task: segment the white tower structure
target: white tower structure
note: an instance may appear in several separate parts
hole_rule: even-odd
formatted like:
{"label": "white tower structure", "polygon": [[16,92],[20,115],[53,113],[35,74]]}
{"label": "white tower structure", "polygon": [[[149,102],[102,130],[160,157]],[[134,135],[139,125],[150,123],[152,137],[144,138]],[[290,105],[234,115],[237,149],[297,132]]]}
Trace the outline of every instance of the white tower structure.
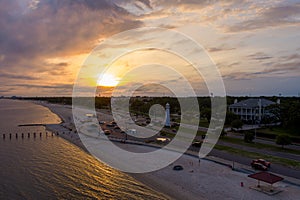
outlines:
{"label": "white tower structure", "polygon": [[167,127],[171,127],[170,118],[170,106],[168,102],[166,105],[166,121],[165,126]]}

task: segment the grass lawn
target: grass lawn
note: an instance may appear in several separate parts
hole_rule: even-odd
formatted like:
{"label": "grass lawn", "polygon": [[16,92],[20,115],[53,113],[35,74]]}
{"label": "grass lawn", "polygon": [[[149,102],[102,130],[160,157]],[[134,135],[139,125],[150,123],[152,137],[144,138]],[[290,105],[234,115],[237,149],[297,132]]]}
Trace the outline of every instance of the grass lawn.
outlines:
{"label": "grass lawn", "polygon": [[201,131],[197,131],[197,136],[206,135],[207,132]]}
{"label": "grass lawn", "polygon": [[263,154],[254,152],[251,152],[243,150],[225,146],[221,145],[217,145],[213,148],[223,151],[226,151],[230,153],[239,155],[245,157],[251,158],[254,159],[259,158],[263,158],[273,163],[281,164],[282,165],[291,167],[295,168],[300,169],[300,162],[284,158],[268,155]]}
{"label": "grass lawn", "polygon": [[164,136],[169,138],[172,139],[175,137],[175,133],[172,133],[168,131],[161,130],[160,133],[161,131],[161,136]]}
{"label": "grass lawn", "polygon": [[220,137],[221,140],[227,142],[236,144],[243,145],[259,149],[268,149],[268,150],[284,152],[289,153],[296,154],[300,155],[300,151],[298,150],[290,149],[289,150],[288,145],[284,148],[281,148],[281,146],[277,145],[274,143],[274,145],[269,144],[255,143],[248,143],[244,142],[244,140],[237,138],[228,137],[224,136],[226,137]]}
{"label": "grass lawn", "polygon": [[200,127],[204,127],[208,128],[209,126],[209,121],[208,123],[207,119],[201,118],[199,124]]}
{"label": "grass lawn", "polygon": [[[279,127],[273,127],[272,129],[268,128],[263,128],[256,130],[259,132],[267,134],[280,135],[285,134],[290,136],[291,137],[295,137],[300,138],[300,135],[296,135],[295,132],[290,132],[292,131]],[[299,133],[297,134],[300,134],[300,130]]]}

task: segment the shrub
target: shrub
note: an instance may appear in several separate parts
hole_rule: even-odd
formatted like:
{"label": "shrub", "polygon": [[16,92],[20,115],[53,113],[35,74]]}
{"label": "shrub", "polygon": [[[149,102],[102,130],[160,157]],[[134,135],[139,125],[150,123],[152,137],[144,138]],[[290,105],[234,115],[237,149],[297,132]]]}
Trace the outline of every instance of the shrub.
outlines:
{"label": "shrub", "polygon": [[276,144],[281,145],[282,145],[282,148],[284,148],[284,145],[288,145],[291,144],[291,138],[287,135],[278,135],[276,138]]}
{"label": "shrub", "polygon": [[244,137],[244,141],[248,143],[251,143],[254,139],[254,134],[250,132],[245,132]]}
{"label": "shrub", "polygon": [[243,124],[243,123],[240,119],[236,119],[232,121],[231,124],[232,128],[236,128],[237,129],[242,128]]}

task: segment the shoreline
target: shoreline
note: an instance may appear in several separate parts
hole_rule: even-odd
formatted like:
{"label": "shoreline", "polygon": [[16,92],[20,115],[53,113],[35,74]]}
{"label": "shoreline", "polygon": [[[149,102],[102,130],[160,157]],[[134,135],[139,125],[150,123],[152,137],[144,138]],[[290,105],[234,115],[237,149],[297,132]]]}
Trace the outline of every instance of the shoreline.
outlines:
{"label": "shoreline", "polygon": [[[55,135],[58,131],[63,132],[65,132],[65,134],[60,134],[56,135],[58,136],[64,139],[71,144],[76,146],[83,150],[86,153],[91,155],[90,153],[82,143],[77,132],[76,133],[71,135],[67,128],[64,125],[66,122],[63,116],[62,116],[53,109],[54,108],[48,105],[50,104],[43,102],[32,102],[38,105],[42,106],[50,110],[50,112],[51,112],[59,117],[61,121],[59,124],[49,124],[45,125],[46,130],[48,130],[54,133]],[[151,189],[161,194],[161,195],[167,199],[175,199],[173,195],[171,196],[167,194],[165,190],[163,190],[159,187],[157,187],[150,182],[145,180],[144,177],[134,174],[130,173],[126,173],[137,181],[145,185]]]}
{"label": "shoreline", "polygon": [[[178,163],[185,165],[184,168],[189,168],[184,170],[185,176],[181,177],[187,183],[181,183],[180,177],[174,177],[177,176],[172,169],[172,165],[169,166],[156,172],[140,174],[125,173],[127,174],[148,187],[160,193],[170,199],[213,199],[205,193],[208,193],[194,186],[201,183],[201,180],[197,180],[192,176],[194,172],[198,176],[202,176],[198,173],[199,169],[195,166],[186,163],[198,163],[198,160],[194,154],[188,152],[184,154],[183,159],[179,159]],[[45,126],[56,134],[56,130],[65,134],[58,134],[63,138],[69,142],[79,147],[86,152],[90,154],[89,152],[82,143],[78,134],[74,126],[69,122],[73,120],[70,116],[72,111],[70,105],[51,104],[44,102],[32,102],[47,108],[61,119],[61,124],[52,125],[47,125]],[[210,163],[207,165],[219,165],[223,165],[221,171],[227,171],[226,174],[221,174],[225,179],[227,173],[240,174],[237,178],[243,180],[241,181],[251,183],[251,180],[244,180],[246,176],[239,172],[229,168],[230,163],[218,158],[210,159],[201,160],[201,163]],[[124,148],[132,149],[159,148],[152,145],[134,145],[126,143]],[[212,188],[205,188],[215,194],[211,195],[222,197],[222,193],[215,192],[212,185]],[[236,180],[237,184],[239,186],[240,180]],[[241,187],[234,186],[237,190]],[[211,174],[211,176],[215,176],[215,174]],[[180,175],[181,172],[176,172]],[[216,183],[212,183],[214,186]],[[200,161],[199,166],[200,168]]]}
{"label": "shoreline", "polygon": [[45,102],[30,101],[33,103],[42,106],[46,108],[52,113],[56,115],[60,120],[60,123],[58,124],[45,124],[45,129],[64,139],[70,143],[78,147],[87,153],[90,154],[89,152],[82,143],[77,132],[78,131],[70,130],[70,127],[67,127],[66,124],[66,119],[51,107],[49,103]]}
{"label": "shoreline", "polygon": [[[188,194],[188,192],[186,192],[180,191],[180,187],[175,190],[170,185],[167,181],[161,180],[158,181],[156,177],[151,176],[151,173],[143,174],[125,173],[132,177],[137,181],[145,185],[155,191],[162,194],[162,196],[166,197],[168,199],[184,199],[188,197],[186,196],[190,196],[188,199],[200,199],[197,197],[193,197]],[[61,123],[57,124],[45,125],[46,129],[55,133],[57,133],[57,131],[61,132],[65,132],[65,134],[60,134],[58,135],[70,143],[80,148],[87,153],[90,154],[90,153],[85,147],[82,143],[79,137],[78,133],[72,134],[72,135],[68,133],[68,127],[64,126],[64,124],[69,122],[66,122],[65,116],[63,116],[52,106],[65,106],[63,105],[55,104],[51,104],[43,102],[34,102],[34,103],[45,107],[60,118],[61,119]],[[147,145],[148,147],[153,148],[160,148],[157,146],[151,145]],[[130,145],[138,146],[142,145],[140,144],[133,143]],[[71,109],[69,105],[65,107],[70,109]],[[125,143],[128,144],[130,143]]]}

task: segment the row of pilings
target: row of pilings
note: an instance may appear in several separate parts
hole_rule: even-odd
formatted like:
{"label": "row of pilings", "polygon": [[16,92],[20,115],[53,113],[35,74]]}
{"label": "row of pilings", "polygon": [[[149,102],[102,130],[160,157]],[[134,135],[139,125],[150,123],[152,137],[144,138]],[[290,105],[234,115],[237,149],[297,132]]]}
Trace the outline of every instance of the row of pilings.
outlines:
{"label": "row of pilings", "polygon": [[[10,133],[3,133],[2,136],[3,139],[9,138],[10,139],[14,138],[18,139],[19,137],[23,139],[25,138],[29,138],[33,137],[34,138],[38,137],[42,137],[43,133],[42,132],[36,133],[38,132],[29,133],[30,132],[26,133],[14,133],[16,134]],[[47,138],[47,136],[51,136],[53,137],[55,133],[50,132],[52,133],[45,132],[46,136]]]}
{"label": "row of pilings", "polygon": [[5,140],[6,138],[10,139],[14,138],[17,139],[22,138],[20,139],[28,138],[32,138],[30,137],[35,138],[39,137],[41,138],[44,134],[46,137],[50,136],[48,137],[52,137],[56,135],[57,135],[57,136],[61,134],[72,134],[72,132],[66,132],[68,133],[63,132],[59,133],[60,132],[31,132],[33,133],[27,132],[29,133],[3,133],[2,135],[2,139]]}

